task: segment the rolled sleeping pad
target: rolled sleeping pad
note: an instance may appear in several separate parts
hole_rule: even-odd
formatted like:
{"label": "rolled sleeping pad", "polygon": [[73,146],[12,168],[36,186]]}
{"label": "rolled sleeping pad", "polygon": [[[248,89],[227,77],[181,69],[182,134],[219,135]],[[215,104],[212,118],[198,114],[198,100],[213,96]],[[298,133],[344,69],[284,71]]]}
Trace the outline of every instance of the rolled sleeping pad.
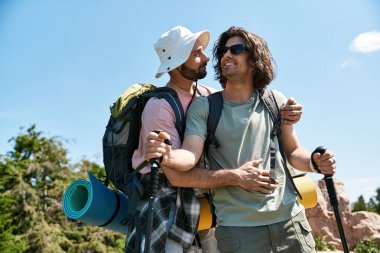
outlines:
{"label": "rolled sleeping pad", "polygon": [[[127,211],[128,199],[123,193],[111,190],[89,172],[88,174],[90,181],[79,179],[73,182],[67,189],[63,197],[63,209],[65,214],[68,218],[102,227],[125,234],[127,233],[127,226],[119,224],[125,217]],[[310,177],[301,174],[293,178],[295,183],[303,198],[301,201],[298,197],[297,199],[305,208],[311,208],[317,205],[317,195],[316,186]],[[213,224],[213,219],[209,202],[205,197],[199,198],[200,204],[200,219],[198,229],[199,231],[211,228]],[[119,206],[117,202],[118,197],[120,201]]]}
{"label": "rolled sleeping pad", "polygon": [[[302,197],[302,200],[297,197],[298,202],[302,204],[306,209],[309,208],[315,207],[317,203],[317,193],[316,186],[312,179],[304,174],[300,174],[293,177],[294,182]],[[200,219],[199,223],[198,230],[199,231],[211,228],[213,223],[211,211],[209,201],[204,197],[199,198],[201,207],[200,208]]]}
{"label": "rolled sleeping pad", "polygon": [[128,204],[128,198],[121,192],[111,190],[90,173],[88,173],[89,181],[82,179],[76,180],[69,185],[64,194],[62,204],[64,213],[68,218],[80,221],[86,223],[105,228],[125,234],[127,233],[127,226],[121,224],[121,222],[126,216]]}

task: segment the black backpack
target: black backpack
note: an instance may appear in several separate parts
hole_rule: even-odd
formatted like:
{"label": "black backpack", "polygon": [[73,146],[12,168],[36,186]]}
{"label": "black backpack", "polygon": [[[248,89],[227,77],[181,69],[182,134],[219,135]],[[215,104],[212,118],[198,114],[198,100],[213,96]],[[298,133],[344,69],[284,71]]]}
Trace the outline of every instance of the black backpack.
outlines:
{"label": "black backpack", "polygon": [[[275,144],[274,140],[277,137],[279,143],[279,147],[282,158],[282,162],[285,169],[286,175],[290,181],[297,195],[302,199],[302,197],[294,182],[286,162],[286,157],[279,137],[280,133],[281,117],[279,108],[275,98],[272,91],[268,88],[259,89],[259,95],[260,99],[264,102],[266,108],[269,112],[273,123],[273,128],[271,133],[270,146],[270,168],[271,170],[275,168]],[[219,91],[208,96],[209,108],[209,113],[207,125],[207,136],[205,141],[204,150],[204,156],[207,157],[208,155],[208,150],[210,145],[214,145],[217,149],[220,145],[218,141],[215,136],[215,132],[220,118],[222,113],[223,103],[223,97],[221,92]]]}
{"label": "black backpack", "polygon": [[139,171],[147,165],[146,161],[139,165],[136,169],[132,168],[132,158],[134,151],[138,148],[141,125],[141,116],[144,108],[148,100],[153,97],[165,99],[173,109],[176,119],[175,126],[182,139],[185,128],[185,115],[181,104],[178,99],[176,91],[167,87],[161,87],[157,88],[150,84],[134,84],[127,89],[117,100],[110,109],[111,113],[103,138],[103,158],[106,174],[105,185],[110,185],[128,196],[128,205],[127,216],[123,223],[127,224],[133,221],[136,208],[139,200],[143,193],[143,187],[139,180]]}

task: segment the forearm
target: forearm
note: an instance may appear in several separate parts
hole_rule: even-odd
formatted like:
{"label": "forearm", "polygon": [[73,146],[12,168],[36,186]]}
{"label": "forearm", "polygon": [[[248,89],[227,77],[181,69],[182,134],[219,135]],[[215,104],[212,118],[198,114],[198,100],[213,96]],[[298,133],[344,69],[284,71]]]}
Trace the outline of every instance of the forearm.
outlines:
{"label": "forearm", "polygon": [[193,152],[183,149],[178,149],[176,150],[172,150],[170,154],[162,165],[170,168],[173,170],[181,172],[190,170],[194,167],[197,162],[196,156]]}
{"label": "forearm", "polygon": [[311,153],[302,146],[299,141],[294,129],[292,125],[281,125],[281,134],[280,139],[288,162],[295,168],[302,171],[307,172],[311,172],[313,171],[310,166]]}
{"label": "forearm", "polygon": [[300,146],[295,149],[288,155],[287,156],[288,162],[295,168],[301,171],[306,172],[313,172],[310,166],[311,153],[303,147],[301,146]]}
{"label": "forearm", "polygon": [[239,175],[232,170],[225,169],[221,170],[210,170],[204,169],[197,167],[191,169],[187,171],[179,171],[163,166],[162,168],[168,179],[173,186],[182,187],[207,188],[213,188],[225,186],[230,185],[238,185],[239,179]]}
{"label": "forearm", "polygon": [[185,138],[181,149],[174,150],[170,150],[167,154],[167,158],[165,161],[164,165],[175,170],[180,171],[187,171],[192,169],[198,162],[201,156],[203,151],[204,139],[198,136],[194,135],[189,135],[185,137]]}

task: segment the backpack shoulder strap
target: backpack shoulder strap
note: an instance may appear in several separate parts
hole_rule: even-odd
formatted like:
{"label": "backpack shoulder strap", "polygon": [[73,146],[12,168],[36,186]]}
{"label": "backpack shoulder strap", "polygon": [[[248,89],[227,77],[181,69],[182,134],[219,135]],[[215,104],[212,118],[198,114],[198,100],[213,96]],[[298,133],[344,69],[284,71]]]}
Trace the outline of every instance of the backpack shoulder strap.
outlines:
{"label": "backpack shoulder strap", "polygon": [[147,92],[143,95],[146,97],[151,97],[162,98],[166,100],[172,108],[175,115],[175,127],[179,135],[182,142],[183,138],[185,129],[186,120],[184,111],[182,105],[179,100],[178,97],[177,93],[174,89],[167,87],[160,87],[152,91]]}
{"label": "backpack shoulder strap", "polygon": [[207,135],[205,143],[205,148],[207,149],[210,144],[213,144],[217,149],[220,145],[219,143],[215,136],[215,132],[220,119],[222,113],[223,103],[223,97],[221,91],[218,91],[208,96],[209,112],[207,124]]}
{"label": "backpack shoulder strap", "polygon": [[269,112],[272,120],[273,122],[273,127],[271,135],[271,139],[272,138],[278,134],[280,130],[281,120],[280,110],[278,106],[277,102],[273,93],[269,88],[263,88],[259,90],[259,95],[265,106]]}
{"label": "backpack shoulder strap", "polygon": [[[223,105],[223,97],[221,91],[219,91],[212,94],[208,95],[209,113],[207,123],[207,134],[206,139],[204,145],[203,153],[204,163],[204,167],[207,168],[207,161],[209,154],[209,147],[211,144],[215,146],[216,149],[220,147],[219,143],[215,136],[215,132],[219,122],[222,113]],[[203,193],[210,204],[210,211],[212,215],[212,225],[216,224],[216,219],[215,208],[213,204],[213,195],[209,188],[208,193]]]}
{"label": "backpack shoulder strap", "polygon": [[302,199],[302,197],[294,182],[288,167],[287,162],[286,156],[282,145],[280,136],[281,116],[279,107],[274,95],[272,91],[268,88],[264,88],[259,90],[259,94],[260,98],[269,112],[273,122],[273,128],[271,133],[270,148],[270,168],[271,174],[270,172],[271,177],[275,178],[275,172],[274,174],[275,164],[275,146],[274,139],[276,136],[279,144],[279,150],[281,155],[284,168],[285,172],[297,195]]}

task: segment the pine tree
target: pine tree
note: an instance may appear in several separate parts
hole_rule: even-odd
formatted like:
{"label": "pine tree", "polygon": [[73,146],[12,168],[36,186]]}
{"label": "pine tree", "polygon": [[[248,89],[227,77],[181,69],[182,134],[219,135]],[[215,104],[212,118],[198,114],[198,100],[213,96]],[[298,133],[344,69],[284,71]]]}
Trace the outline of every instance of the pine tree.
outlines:
{"label": "pine tree", "polygon": [[352,206],[352,210],[353,212],[360,211],[364,211],[375,212],[379,214],[380,214],[380,188],[377,188],[376,193],[378,194],[375,196],[370,198],[368,202],[369,203],[366,203],[364,197],[361,195],[359,196],[358,201],[353,203]]}
{"label": "pine tree", "polygon": [[355,202],[354,201],[352,210],[353,212],[362,211],[367,211],[367,205],[364,199],[363,195],[360,195],[357,202]]}
{"label": "pine tree", "polygon": [[377,188],[376,193],[378,194],[376,194],[374,202],[375,202],[374,209],[375,212],[379,214],[380,214],[380,188]]}
{"label": "pine tree", "polygon": [[107,230],[67,219],[63,214],[61,203],[64,190],[72,181],[78,178],[85,178],[86,171],[94,171],[98,176],[105,170],[97,164],[85,160],[73,165],[68,162],[67,151],[63,146],[61,139],[57,137],[46,137],[33,126],[10,140],[14,145],[12,150],[5,155],[0,156],[0,214],[0,252],[113,252],[123,252],[124,236]]}

